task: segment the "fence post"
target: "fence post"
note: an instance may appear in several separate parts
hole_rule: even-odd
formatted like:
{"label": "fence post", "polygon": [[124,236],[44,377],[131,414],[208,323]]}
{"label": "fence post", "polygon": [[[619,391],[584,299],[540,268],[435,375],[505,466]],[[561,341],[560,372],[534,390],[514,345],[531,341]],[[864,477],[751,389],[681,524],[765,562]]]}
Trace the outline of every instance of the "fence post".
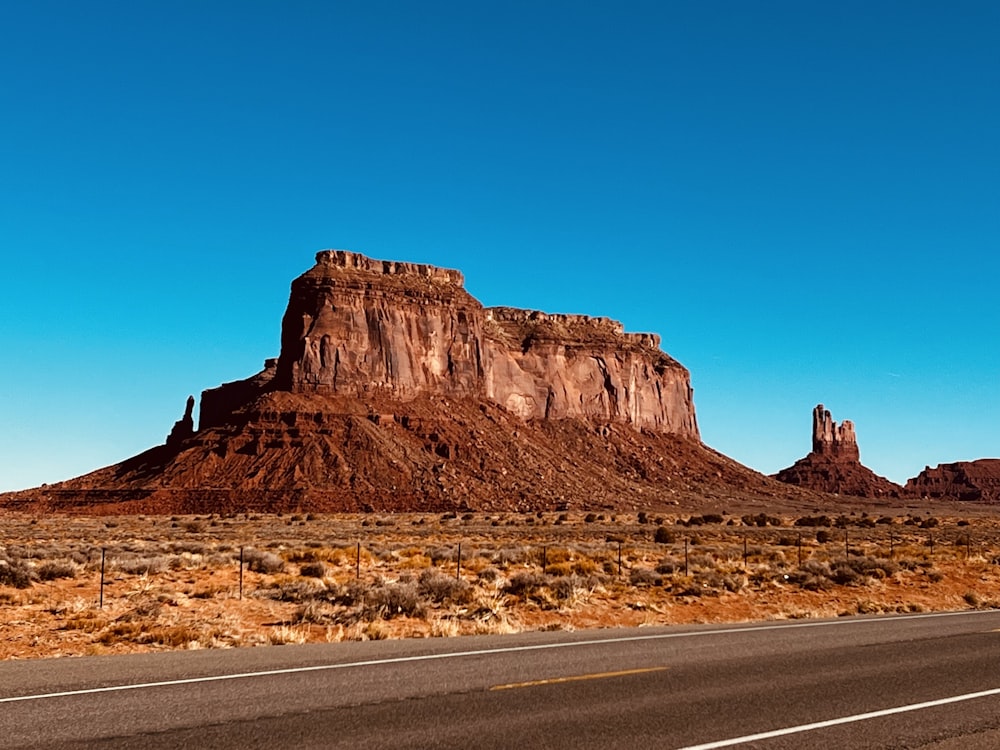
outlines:
{"label": "fence post", "polygon": [[360,542],[357,542],[356,555],[356,579],[360,581]]}
{"label": "fence post", "polygon": [[457,549],[457,559],[456,580],[459,580],[461,576],[461,544],[459,541]]}
{"label": "fence post", "polygon": [[971,553],[971,532],[968,532],[966,536],[966,560],[968,561],[970,557]]}
{"label": "fence post", "polygon": [[890,527],[889,534],[889,556],[892,560],[894,556],[894,538],[892,529]]}
{"label": "fence post", "polygon": [[685,538],[684,554],[685,568],[685,577],[689,576],[689,555],[688,553],[689,539]]}
{"label": "fence post", "polygon": [[240,546],[239,574],[239,600],[242,600],[243,596],[244,582],[244,564],[245,560],[244,553],[244,547]]}
{"label": "fence post", "polygon": [[622,542],[618,540],[618,576],[620,577],[622,574]]}
{"label": "fence post", "polygon": [[103,609],[104,590],[105,582],[105,567],[106,549],[102,547],[101,562],[100,584],[99,603],[99,608]]}
{"label": "fence post", "polygon": [[748,566],[748,551],[747,536],[745,532],[743,534],[743,563],[744,571],[745,573]]}
{"label": "fence post", "polygon": [[542,553],[542,559],[541,563],[542,573],[544,574],[546,570],[547,566],[547,546],[543,544]]}
{"label": "fence post", "polygon": [[933,534],[931,531],[929,535],[929,540],[930,554],[933,558],[934,550],[934,539]]}
{"label": "fence post", "polygon": [[802,563],[802,536],[800,531],[797,536],[797,549],[798,565],[801,569]]}

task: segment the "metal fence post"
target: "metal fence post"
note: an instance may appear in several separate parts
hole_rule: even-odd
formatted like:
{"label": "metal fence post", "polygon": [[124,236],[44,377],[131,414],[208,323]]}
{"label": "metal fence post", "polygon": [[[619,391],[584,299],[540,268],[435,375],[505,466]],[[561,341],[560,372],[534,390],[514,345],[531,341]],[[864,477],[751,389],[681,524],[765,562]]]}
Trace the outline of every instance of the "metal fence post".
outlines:
{"label": "metal fence post", "polygon": [[244,579],[244,549],[241,545],[240,551],[239,572],[239,598],[241,601],[243,597]]}
{"label": "metal fence post", "polygon": [[103,609],[105,578],[105,569],[106,549],[102,547],[101,562],[100,583],[99,604],[99,608]]}

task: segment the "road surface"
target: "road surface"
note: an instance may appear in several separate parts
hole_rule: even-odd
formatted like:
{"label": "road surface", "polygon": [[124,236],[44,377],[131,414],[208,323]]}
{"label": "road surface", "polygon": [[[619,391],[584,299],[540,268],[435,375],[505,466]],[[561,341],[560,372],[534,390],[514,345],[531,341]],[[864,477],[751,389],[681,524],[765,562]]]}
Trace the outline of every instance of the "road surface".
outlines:
{"label": "road surface", "polygon": [[280,647],[0,663],[0,747],[7,748],[418,748],[737,748],[913,748],[974,750],[1000,747],[1000,611],[773,622],[760,624],[650,628]]}

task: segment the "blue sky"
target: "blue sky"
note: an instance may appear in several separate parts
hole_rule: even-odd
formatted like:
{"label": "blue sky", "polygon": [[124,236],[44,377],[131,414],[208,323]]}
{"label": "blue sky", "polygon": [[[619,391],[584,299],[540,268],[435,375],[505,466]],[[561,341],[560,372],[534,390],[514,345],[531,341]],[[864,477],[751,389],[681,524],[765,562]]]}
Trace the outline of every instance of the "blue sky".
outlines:
{"label": "blue sky", "polygon": [[57,481],[122,459],[162,441],[190,393],[251,374],[278,351],[280,321],[291,280],[311,265],[315,251],[329,247],[462,269],[470,291],[485,303],[612,316],[634,331],[658,332],[665,350],[690,368],[704,442],[757,470],[773,473],[808,452],[811,408],[819,402],[856,424],[864,464],[898,482],[929,464],[1000,455],[1000,362],[997,282],[1000,263],[1000,4],[992,2],[455,2],[39,2],[0,6],[0,226],[4,271],[0,278],[0,490]]}

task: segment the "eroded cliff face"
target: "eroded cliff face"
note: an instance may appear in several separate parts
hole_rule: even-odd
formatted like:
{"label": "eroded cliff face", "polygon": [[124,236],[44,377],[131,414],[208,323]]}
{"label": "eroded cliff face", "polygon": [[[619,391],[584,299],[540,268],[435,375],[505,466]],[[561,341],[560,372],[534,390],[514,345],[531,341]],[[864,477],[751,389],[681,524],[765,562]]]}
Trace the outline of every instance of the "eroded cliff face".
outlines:
{"label": "eroded cliff face", "polygon": [[[318,253],[315,266],[293,282],[289,304],[282,322],[282,348],[272,377],[262,372],[255,382],[268,381],[267,389],[300,393],[325,393],[363,397],[382,396],[405,400],[422,395],[488,399],[523,419],[589,419],[699,438],[688,370],[659,349],[659,337],[651,334],[627,334],[615,320],[573,315],[554,315],[510,308],[485,308],[464,289],[461,272],[424,265],[374,260],[349,251],[331,250]],[[227,410],[232,411],[241,395],[254,396],[261,391],[243,381],[204,393],[201,428],[220,424]]]}
{"label": "eroded cliff face", "polygon": [[289,304],[282,322],[282,349],[278,360],[276,388],[296,392],[328,392],[357,395],[379,391],[403,399],[421,394],[469,396],[479,392],[483,374],[481,355],[483,306],[464,290],[461,272],[431,266],[374,260],[352,252],[331,250],[318,253],[315,266],[293,282]]}
{"label": "eroded cliff face", "polygon": [[831,412],[821,404],[815,407],[813,414],[813,433],[812,437],[813,453],[829,456],[849,461],[859,461],[860,457],[854,425],[850,420],[845,420],[839,425],[832,419]]}
{"label": "eroded cliff face", "polygon": [[1000,459],[992,458],[941,464],[934,468],[926,467],[918,476],[908,480],[905,487],[907,493],[915,497],[936,499],[945,498],[952,498],[965,501],[976,501],[994,503],[1000,503]]}
{"label": "eroded cliff face", "polygon": [[659,337],[651,334],[627,334],[616,320],[575,315],[556,315],[503,307],[486,309],[486,356],[485,396],[523,419],[548,419],[579,418],[628,423],[642,429],[698,436],[689,372],[659,349]]}

